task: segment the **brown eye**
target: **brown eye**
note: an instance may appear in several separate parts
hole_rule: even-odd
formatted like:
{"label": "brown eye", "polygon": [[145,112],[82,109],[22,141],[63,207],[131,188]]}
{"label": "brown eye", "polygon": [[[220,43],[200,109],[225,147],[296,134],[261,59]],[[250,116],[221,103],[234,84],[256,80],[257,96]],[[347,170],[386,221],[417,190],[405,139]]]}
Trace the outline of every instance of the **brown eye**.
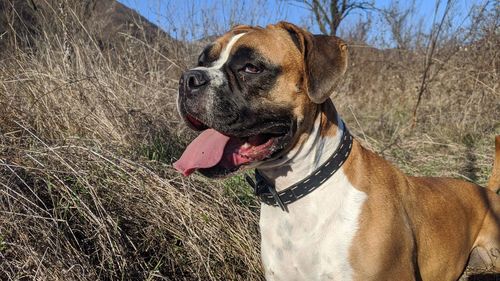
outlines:
{"label": "brown eye", "polygon": [[244,68],[243,67],[244,72],[252,74],[257,74],[263,71],[262,70],[262,69],[252,64],[248,63],[249,64],[246,64]]}

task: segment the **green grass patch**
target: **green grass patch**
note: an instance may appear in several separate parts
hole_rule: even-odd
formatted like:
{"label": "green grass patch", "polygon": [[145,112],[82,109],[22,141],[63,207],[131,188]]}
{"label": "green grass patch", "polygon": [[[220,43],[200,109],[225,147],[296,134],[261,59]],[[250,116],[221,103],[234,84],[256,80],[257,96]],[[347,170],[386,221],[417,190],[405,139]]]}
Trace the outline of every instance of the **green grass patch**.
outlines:
{"label": "green grass patch", "polygon": [[[244,174],[239,174],[224,180],[223,183],[224,189],[226,194],[231,197],[238,201],[241,205],[248,207],[255,206],[256,200],[253,189],[248,184],[245,179]],[[251,175],[253,177],[253,170]]]}
{"label": "green grass patch", "polygon": [[150,160],[164,162],[169,164],[175,161],[181,154],[182,150],[180,144],[171,138],[166,138],[158,137],[154,139],[154,140],[147,144],[140,146],[139,150],[139,154],[149,159]]}

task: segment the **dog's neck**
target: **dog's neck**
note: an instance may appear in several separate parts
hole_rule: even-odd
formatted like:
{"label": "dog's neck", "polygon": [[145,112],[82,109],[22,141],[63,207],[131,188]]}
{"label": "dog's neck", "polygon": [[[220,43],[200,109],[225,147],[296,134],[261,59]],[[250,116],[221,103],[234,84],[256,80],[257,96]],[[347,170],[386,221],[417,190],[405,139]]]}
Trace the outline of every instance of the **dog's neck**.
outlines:
{"label": "dog's neck", "polygon": [[328,101],[319,106],[313,125],[310,130],[302,135],[298,145],[285,155],[279,159],[269,162],[258,168],[262,175],[275,185],[277,191],[283,190],[306,177],[323,164],[334,152],[340,144],[341,138],[344,130],[344,126],[330,99]]}

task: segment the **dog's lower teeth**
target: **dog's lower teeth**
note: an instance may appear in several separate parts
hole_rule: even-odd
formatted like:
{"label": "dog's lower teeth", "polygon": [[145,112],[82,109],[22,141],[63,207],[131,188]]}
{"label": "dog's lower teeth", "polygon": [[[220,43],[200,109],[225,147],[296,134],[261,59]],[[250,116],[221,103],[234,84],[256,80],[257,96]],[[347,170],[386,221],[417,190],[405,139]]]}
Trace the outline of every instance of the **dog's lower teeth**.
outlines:
{"label": "dog's lower teeth", "polygon": [[246,149],[251,147],[252,146],[248,143],[244,143],[242,146],[242,148]]}
{"label": "dog's lower teeth", "polygon": [[242,157],[248,159],[250,159],[250,157],[246,155],[240,154],[238,154]]}

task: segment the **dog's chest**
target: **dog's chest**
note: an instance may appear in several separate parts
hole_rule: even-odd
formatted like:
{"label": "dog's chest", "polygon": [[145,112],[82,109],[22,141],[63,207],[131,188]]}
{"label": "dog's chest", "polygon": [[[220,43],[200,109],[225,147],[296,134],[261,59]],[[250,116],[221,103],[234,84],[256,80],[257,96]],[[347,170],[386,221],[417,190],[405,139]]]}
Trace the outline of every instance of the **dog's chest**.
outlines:
{"label": "dog's chest", "polygon": [[334,175],[320,187],[312,193],[288,206],[289,213],[284,212],[280,209],[266,205],[262,206],[260,223],[262,242],[261,246],[263,262],[267,280],[338,280],[347,281],[352,280],[352,268],[349,262],[349,249],[358,228],[358,222],[362,206],[366,198],[366,194],[356,189],[351,185],[341,170]]}

